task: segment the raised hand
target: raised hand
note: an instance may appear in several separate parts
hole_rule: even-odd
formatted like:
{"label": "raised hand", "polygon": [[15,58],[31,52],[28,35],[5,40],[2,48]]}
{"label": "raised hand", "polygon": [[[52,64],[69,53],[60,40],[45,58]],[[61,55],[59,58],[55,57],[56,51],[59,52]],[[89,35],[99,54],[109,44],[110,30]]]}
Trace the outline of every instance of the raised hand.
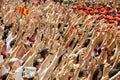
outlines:
{"label": "raised hand", "polygon": [[102,80],[109,80],[109,76],[108,76],[111,69],[111,65],[107,63],[104,65],[103,74]]}

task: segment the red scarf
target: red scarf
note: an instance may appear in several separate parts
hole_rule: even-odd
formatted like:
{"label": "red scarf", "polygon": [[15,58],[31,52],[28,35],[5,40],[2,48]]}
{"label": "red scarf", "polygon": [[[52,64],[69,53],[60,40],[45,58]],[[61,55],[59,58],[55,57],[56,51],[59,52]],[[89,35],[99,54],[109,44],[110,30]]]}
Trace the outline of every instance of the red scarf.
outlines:
{"label": "red scarf", "polygon": [[68,80],[71,80],[72,77],[70,76],[68,76]]}

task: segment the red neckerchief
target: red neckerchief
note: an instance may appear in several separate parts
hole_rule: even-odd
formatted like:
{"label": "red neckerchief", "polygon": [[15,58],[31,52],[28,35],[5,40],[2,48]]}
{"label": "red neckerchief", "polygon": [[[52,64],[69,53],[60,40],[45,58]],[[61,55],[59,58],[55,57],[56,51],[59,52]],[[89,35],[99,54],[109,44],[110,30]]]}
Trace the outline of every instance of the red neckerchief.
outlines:
{"label": "red neckerchief", "polygon": [[1,52],[1,55],[5,55],[5,53],[3,52]]}
{"label": "red neckerchief", "polygon": [[35,39],[33,35],[29,40],[29,41],[34,43],[35,41]]}
{"label": "red neckerchief", "polygon": [[68,76],[68,80],[71,80],[72,77],[70,76]]}
{"label": "red neckerchief", "polygon": [[77,27],[77,25],[75,25],[71,27],[70,32],[72,33]]}
{"label": "red neckerchief", "polygon": [[0,79],[2,79],[2,74],[0,74]]}

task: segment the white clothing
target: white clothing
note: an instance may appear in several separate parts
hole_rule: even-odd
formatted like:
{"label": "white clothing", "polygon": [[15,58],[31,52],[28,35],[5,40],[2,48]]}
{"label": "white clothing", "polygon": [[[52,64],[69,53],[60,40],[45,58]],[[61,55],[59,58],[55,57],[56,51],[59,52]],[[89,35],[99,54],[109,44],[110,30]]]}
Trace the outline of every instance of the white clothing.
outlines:
{"label": "white clothing", "polygon": [[21,67],[17,68],[14,75],[15,80],[23,80],[22,75],[23,69],[22,65]]}

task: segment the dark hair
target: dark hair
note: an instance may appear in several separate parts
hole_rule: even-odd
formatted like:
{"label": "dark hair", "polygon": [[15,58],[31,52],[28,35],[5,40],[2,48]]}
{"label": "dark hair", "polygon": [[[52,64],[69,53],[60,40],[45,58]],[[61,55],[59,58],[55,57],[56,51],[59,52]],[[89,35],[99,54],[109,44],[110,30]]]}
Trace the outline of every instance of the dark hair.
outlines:
{"label": "dark hair", "polygon": [[45,58],[45,56],[48,52],[49,49],[48,48],[44,48],[36,53],[41,54],[42,57]]}
{"label": "dark hair", "polygon": [[83,76],[83,71],[82,70],[80,71],[78,76],[81,77]]}
{"label": "dark hair", "polygon": [[99,47],[98,49],[98,53],[100,56],[101,52],[101,47]]}
{"label": "dark hair", "polygon": [[79,61],[79,54],[76,59],[76,65]]}
{"label": "dark hair", "polygon": [[113,77],[118,71],[119,73],[119,69],[112,69],[109,73],[109,78]]}
{"label": "dark hair", "polygon": [[9,73],[7,73],[2,76],[2,80],[6,80],[7,77]]}
{"label": "dark hair", "polygon": [[60,64],[63,56],[62,54],[59,58],[58,62],[58,66]]}
{"label": "dark hair", "polygon": [[86,39],[84,43],[83,42],[84,47],[87,47],[90,42],[90,39]]}
{"label": "dark hair", "polygon": [[72,45],[75,39],[76,38],[73,38],[69,45],[70,47]]}
{"label": "dark hair", "polygon": [[52,79],[55,80],[56,80],[56,78]]}
{"label": "dark hair", "polygon": [[42,34],[41,41],[44,37],[44,35]]}
{"label": "dark hair", "polygon": [[15,43],[16,40],[12,40],[10,43],[10,47],[12,48]]}
{"label": "dark hair", "polygon": [[103,63],[102,65],[98,66],[93,75],[92,80],[97,80],[97,77],[100,71],[104,72],[103,71],[104,65]]}
{"label": "dark hair", "polygon": [[38,27],[36,27],[34,31],[35,34],[37,34]]}
{"label": "dark hair", "polygon": [[68,26],[67,22],[65,25],[64,23],[64,27],[67,27]]}
{"label": "dark hair", "polygon": [[10,29],[13,25],[13,23],[12,23],[8,25],[8,29]]}
{"label": "dark hair", "polygon": [[101,67],[97,67],[97,68],[94,73],[92,79],[93,80],[97,80],[97,77],[100,71],[99,72],[100,68]]}
{"label": "dark hair", "polygon": [[4,30],[8,29],[9,31],[10,29],[13,25],[13,23],[10,24],[4,27]]}
{"label": "dark hair", "polygon": [[82,77],[84,76],[84,72],[88,70],[86,69],[82,69],[79,73],[80,74],[77,76]]}
{"label": "dark hair", "polygon": [[1,26],[3,24],[3,20],[1,16],[0,15],[0,20]]}
{"label": "dark hair", "polygon": [[81,23],[80,22],[79,27],[82,27],[83,24]]}
{"label": "dark hair", "polygon": [[120,62],[118,62],[117,67],[117,69],[120,69]]}
{"label": "dark hair", "polygon": [[2,39],[5,40],[7,38],[9,30],[7,30],[9,29],[5,30],[2,36]]}
{"label": "dark hair", "polygon": [[27,80],[34,80],[34,77],[30,78]]}
{"label": "dark hair", "polygon": [[70,72],[74,72],[75,70],[73,67],[70,71]]}
{"label": "dark hair", "polygon": [[27,32],[23,31],[22,36]]}
{"label": "dark hair", "polygon": [[35,68],[38,64],[39,66],[39,62],[36,60],[35,59],[33,65]]}
{"label": "dark hair", "polygon": [[27,37],[25,38],[28,40],[31,38]]}
{"label": "dark hair", "polygon": [[58,23],[58,28],[62,27],[61,26],[61,23]]}
{"label": "dark hair", "polygon": [[3,59],[7,58],[6,57],[5,53],[3,56]]}

